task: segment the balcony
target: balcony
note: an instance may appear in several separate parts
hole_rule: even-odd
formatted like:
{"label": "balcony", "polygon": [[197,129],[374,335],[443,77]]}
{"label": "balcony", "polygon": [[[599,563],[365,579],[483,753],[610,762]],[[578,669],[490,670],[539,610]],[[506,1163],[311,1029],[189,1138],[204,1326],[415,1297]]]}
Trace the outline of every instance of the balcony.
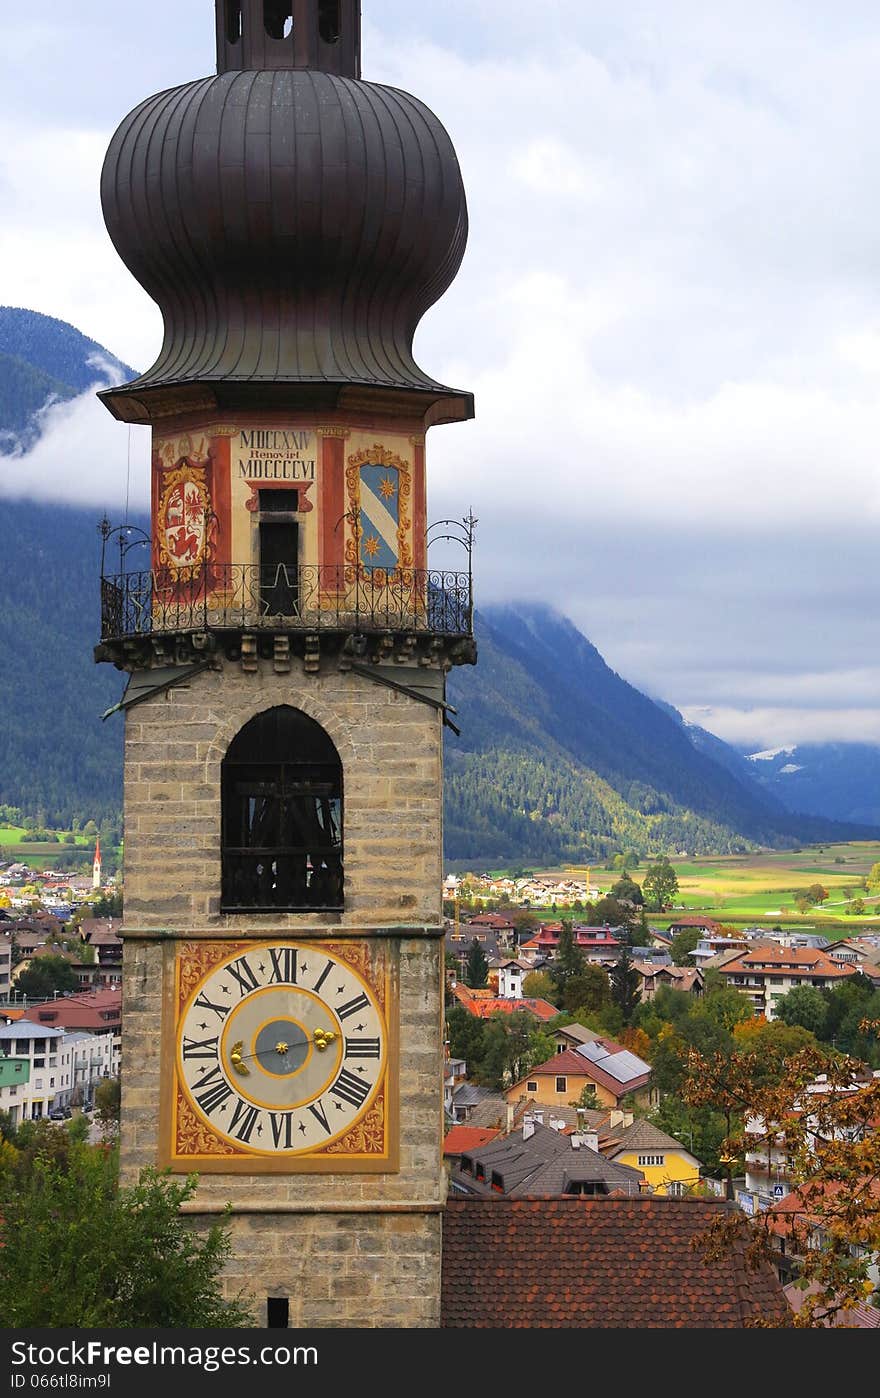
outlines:
{"label": "balcony", "polygon": [[[234,646],[243,635],[265,637],[271,647],[273,637],[309,638],[312,647],[335,643],[339,650],[349,637],[382,640],[383,647],[416,654],[443,653],[455,663],[474,663],[472,584],[470,572],[367,568],[361,565],[287,566],[198,564],[194,567],[122,573],[101,578],[101,641],[95,659],[116,661],[171,640],[198,653]],[[368,654],[369,644],[353,647],[355,657]]]}

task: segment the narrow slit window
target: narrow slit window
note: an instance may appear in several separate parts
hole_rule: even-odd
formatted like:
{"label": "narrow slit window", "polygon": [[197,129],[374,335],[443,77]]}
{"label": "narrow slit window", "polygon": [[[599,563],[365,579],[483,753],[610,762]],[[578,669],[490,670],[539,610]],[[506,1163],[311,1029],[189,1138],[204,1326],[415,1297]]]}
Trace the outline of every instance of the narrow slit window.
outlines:
{"label": "narrow slit window", "polygon": [[340,19],[340,0],[319,0],[319,31],[322,41],[328,44],[334,44],[339,41],[341,28]]}
{"label": "narrow slit window", "polygon": [[289,1319],[290,1303],[288,1298],[280,1297],[267,1297],[267,1328],[289,1328]]}
{"label": "narrow slit window", "polygon": [[264,26],[266,34],[273,39],[282,40],[290,37],[293,31],[293,17],[292,0],[264,0]]}
{"label": "narrow slit window", "polygon": [[234,44],[240,41],[242,34],[242,7],[241,0],[226,0],[226,29],[228,42]]}

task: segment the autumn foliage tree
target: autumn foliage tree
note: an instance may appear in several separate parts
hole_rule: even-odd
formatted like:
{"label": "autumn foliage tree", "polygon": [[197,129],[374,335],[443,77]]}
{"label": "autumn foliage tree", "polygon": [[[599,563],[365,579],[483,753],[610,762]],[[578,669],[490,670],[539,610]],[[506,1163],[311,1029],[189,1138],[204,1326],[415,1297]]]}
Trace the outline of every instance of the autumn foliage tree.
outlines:
{"label": "autumn foliage tree", "polygon": [[[790,1322],[798,1328],[846,1323],[846,1314],[873,1290],[868,1274],[872,1258],[880,1248],[880,1134],[875,1127],[880,1114],[880,1080],[869,1075],[858,1061],[809,1046],[788,1054],[783,1040],[755,1051],[706,1055],[691,1051],[681,1095],[691,1106],[711,1106],[723,1113],[729,1126],[721,1155],[731,1170],[747,1153],[759,1156],[783,1152],[793,1193],[756,1214],[747,1255],[752,1266],[773,1254],[772,1239],[781,1233],[787,1240],[787,1251],[801,1256],[798,1285],[804,1292],[803,1306]],[[742,1222],[738,1211],[717,1219],[699,1242],[708,1259],[721,1257],[734,1243]],[[864,1032],[878,1032],[876,1022]]]}

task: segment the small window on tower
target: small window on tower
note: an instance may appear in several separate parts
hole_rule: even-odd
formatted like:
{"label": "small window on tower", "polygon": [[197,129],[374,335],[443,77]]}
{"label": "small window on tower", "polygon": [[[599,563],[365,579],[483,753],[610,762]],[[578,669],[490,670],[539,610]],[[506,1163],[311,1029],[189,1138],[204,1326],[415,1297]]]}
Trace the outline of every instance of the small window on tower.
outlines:
{"label": "small window on tower", "polygon": [[226,29],[228,42],[234,44],[240,41],[242,33],[242,9],[241,0],[226,0]]}
{"label": "small window on tower", "polygon": [[292,0],[264,0],[264,27],[267,34],[270,38],[280,40],[290,37],[293,31],[293,19]]}
{"label": "small window on tower", "polygon": [[319,0],[319,31],[321,39],[326,43],[333,44],[338,42],[340,35],[340,0]]}

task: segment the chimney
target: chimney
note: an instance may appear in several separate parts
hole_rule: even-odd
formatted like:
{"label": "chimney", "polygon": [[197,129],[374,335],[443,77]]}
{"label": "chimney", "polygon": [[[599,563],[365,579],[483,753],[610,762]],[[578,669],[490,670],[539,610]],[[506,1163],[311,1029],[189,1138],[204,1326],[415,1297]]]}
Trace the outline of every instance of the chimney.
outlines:
{"label": "chimney", "polygon": [[522,1136],[523,1141],[528,1141],[535,1133],[535,1125],[531,1116],[527,1115],[523,1119]]}
{"label": "chimney", "polygon": [[510,1134],[514,1128],[515,1109],[513,1103],[508,1102],[506,1109],[506,1134]]}

